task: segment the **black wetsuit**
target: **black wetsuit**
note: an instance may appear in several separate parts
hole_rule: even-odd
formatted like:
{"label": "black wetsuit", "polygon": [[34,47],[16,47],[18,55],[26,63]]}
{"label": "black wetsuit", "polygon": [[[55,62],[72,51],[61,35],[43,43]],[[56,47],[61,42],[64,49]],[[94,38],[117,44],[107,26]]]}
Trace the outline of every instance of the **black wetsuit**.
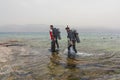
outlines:
{"label": "black wetsuit", "polygon": [[59,48],[58,37],[58,33],[56,28],[53,28],[53,33],[55,40],[55,46],[56,44],[58,49]]}
{"label": "black wetsuit", "polygon": [[51,50],[52,52],[56,52],[56,45],[59,50],[58,38],[57,36],[58,34],[55,27],[54,29],[53,27],[52,32],[54,39],[52,39],[51,44]]}
{"label": "black wetsuit", "polygon": [[[77,53],[76,46],[76,40],[75,35],[71,30],[67,32],[68,34],[67,39],[68,37],[68,57],[71,56],[70,47],[73,47],[73,49],[75,52],[76,53]],[[72,43],[73,44],[70,43],[71,41]]]}

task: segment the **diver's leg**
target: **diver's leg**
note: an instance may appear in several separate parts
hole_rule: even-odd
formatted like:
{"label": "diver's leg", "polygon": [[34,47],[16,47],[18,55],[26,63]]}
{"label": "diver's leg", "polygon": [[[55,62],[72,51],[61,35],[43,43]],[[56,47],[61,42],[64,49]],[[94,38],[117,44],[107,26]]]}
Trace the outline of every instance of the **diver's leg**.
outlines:
{"label": "diver's leg", "polygon": [[71,56],[70,47],[73,45],[69,45],[68,48],[68,58],[72,57]]}
{"label": "diver's leg", "polygon": [[54,52],[55,52],[55,42],[56,41],[52,40],[51,45],[51,51]]}
{"label": "diver's leg", "polygon": [[56,39],[56,43],[58,50],[59,48],[59,46],[57,38]]}
{"label": "diver's leg", "polygon": [[73,49],[75,52],[76,53],[77,53],[76,46],[76,44],[74,40],[73,42]]}

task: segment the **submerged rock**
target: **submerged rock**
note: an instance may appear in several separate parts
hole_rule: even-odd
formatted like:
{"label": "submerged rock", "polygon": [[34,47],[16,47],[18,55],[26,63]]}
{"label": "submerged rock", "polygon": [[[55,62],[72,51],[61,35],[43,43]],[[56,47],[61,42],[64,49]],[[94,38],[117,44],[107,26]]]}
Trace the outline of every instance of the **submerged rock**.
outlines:
{"label": "submerged rock", "polygon": [[9,55],[12,54],[12,49],[7,47],[4,47],[0,46],[0,62],[7,62],[9,59]]}

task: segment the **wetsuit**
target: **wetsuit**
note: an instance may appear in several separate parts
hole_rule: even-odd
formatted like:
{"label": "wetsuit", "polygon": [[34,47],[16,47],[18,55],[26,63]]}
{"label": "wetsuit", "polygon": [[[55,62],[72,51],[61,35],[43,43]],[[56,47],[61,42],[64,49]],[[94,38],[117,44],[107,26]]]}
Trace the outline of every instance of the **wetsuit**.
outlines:
{"label": "wetsuit", "polygon": [[55,39],[55,43],[58,49],[59,49],[58,37],[58,33],[56,28],[53,28],[53,35]]}
{"label": "wetsuit", "polygon": [[71,30],[67,32],[68,34],[67,39],[68,37],[68,57],[72,56],[71,55],[70,48],[73,47],[73,49],[75,52],[76,53],[77,53],[76,46],[76,40],[75,35]]}
{"label": "wetsuit", "polygon": [[53,34],[53,30],[51,28],[49,32],[50,33],[51,43],[51,51],[54,52],[55,52],[55,39]]}

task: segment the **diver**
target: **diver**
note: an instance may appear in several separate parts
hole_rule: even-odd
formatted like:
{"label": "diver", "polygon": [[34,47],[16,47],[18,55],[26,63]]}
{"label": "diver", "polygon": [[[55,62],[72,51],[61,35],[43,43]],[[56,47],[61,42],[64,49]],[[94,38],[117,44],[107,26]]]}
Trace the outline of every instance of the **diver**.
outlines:
{"label": "diver", "polygon": [[[67,32],[68,46],[68,58],[74,58],[75,57],[75,53],[76,53],[77,53],[76,46],[76,42],[79,43],[80,41],[79,36],[78,38],[78,34],[75,30],[71,30],[68,26],[68,24],[66,28],[65,28]],[[71,50],[71,46],[73,48],[74,52],[75,52],[74,55],[72,55],[70,48]]]}
{"label": "diver", "polygon": [[[58,28],[54,28],[53,25],[50,25],[50,31],[49,32],[50,32],[50,38],[51,38],[51,52],[55,52],[59,50],[59,43],[58,43],[58,38],[60,40],[61,39],[60,32]],[[56,48],[58,48],[56,49]],[[56,47],[57,46],[57,47]]]}

